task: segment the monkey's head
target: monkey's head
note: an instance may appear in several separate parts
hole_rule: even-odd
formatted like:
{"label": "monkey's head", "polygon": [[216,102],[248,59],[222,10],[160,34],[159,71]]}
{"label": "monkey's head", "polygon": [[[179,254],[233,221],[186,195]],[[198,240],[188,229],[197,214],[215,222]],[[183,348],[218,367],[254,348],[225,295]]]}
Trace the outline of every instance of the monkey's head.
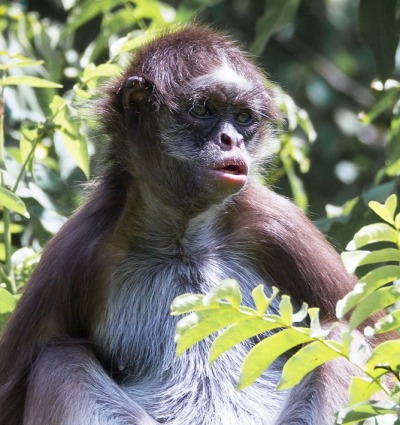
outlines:
{"label": "monkey's head", "polygon": [[141,187],[152,193],[163,201],[203,209],[220,202],[241,190],[257,171],[257,164],[264,158],[273,123],[277,116],[267,85],[266,77],[230,39],[207,28],[188,27],[178,31],[166,34],[139,49],[122,78],[110,88],[102,119],[112,139],[110,156],[128,170]]}

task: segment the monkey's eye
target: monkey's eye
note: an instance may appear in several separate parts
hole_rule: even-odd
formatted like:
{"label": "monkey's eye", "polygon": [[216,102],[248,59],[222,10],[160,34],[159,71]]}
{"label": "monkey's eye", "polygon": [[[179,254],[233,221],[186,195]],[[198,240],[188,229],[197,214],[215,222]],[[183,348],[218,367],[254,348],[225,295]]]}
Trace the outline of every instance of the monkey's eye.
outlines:
{"label": "monkey's eye", "polygon": [[195,103],[191,108],[189,112],[190,112],[191,115],[199,117],[206,117],[212,115],[211,112],[205,103]]}
{"label": "monkey's eye", "polygon": [[235,115],[235,119],[239,124],[244,125],[248,125],[252,123],[253,121],[253,117],[251,113],[247,111],[242,111],[236,114]]}

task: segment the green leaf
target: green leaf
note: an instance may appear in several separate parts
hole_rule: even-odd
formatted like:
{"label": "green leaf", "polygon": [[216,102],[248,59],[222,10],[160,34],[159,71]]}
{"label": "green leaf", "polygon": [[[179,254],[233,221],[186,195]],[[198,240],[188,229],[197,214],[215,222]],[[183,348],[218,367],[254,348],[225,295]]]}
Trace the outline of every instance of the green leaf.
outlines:
{"label": "green leaf", "polygon": [[295,323],[301,322],[307,317],[308,313],[308,305],[305,303],[303,303],[301,307],[292,317],[292,322]]}
{"label": "green leaf", "polygon": [[[387,142],[385,147],[386,167],[385,171],[388,176],[394,177],[400,174],[400,116],[396,112],[393,116],[393,108],[395,108],[397,104],[399,95],[399,87],[396,88],[392,90],[396,93],[395,94],[394,102],[392,104],[388,104],[389,113],[391,114],[390,130],[387,136]],[[400,81],[396,83],[400,85]]]}
{"label": "green leaf", "polygon": [[236,280],[232,279],[226,279],[214,287],[209,293],[204,296],[203,303],[207,306],[216,301],[223,300],[221,299],[227,300],[235,309],[239,308],[242,300],[242,296],[239,285]]}
{"label": "green leaf", "polygon": [[397,208],[397,196],[396,194],[392,194],[387,198],[385,202],[385,206],[387,210],[393,219]]}
{"label": "green leaf", "polygon": [[360,0],[359,9],[359,31],[362,38],[371,50],[373,54],[379,78],[384,81],[391,77],[393,73],[395,65],[395,55],[399,40],[396,33],[396,26],[395,22],[396,12],[396,0]]}
{"label": "green leaf", "polygon": [[354,250],[362,247],[366,245],[371,243],[382,242],[391,242],[397,244],[398,232],[390,226],[384,223],[375,223],[362,227],[355,235],[352,241],[347,245],[346,250]]}
{"label": "green leaf", "polygon": [[9,190],[0,186],[0,205],[5,207],[13,211],[14,211],[23,216],[29,218],[29,214],[23,201],[19,197]]}
{"label": "green leaf", "polygon": [[290,186],[293,196],[295,203],[299,207],[304,211],[306,211],[308,206],[308,201],[306,191],[305,192],[303,181],[299,178],[294,169],[293,164],[290,160],[285,160],[281,157]]}
{"label": "green leaf", "polygon": [[146,44],[151,40],[157,35],[156,31],[149,30],[142,33],[143,34],[136,35],[132,38],[127,37],[126,41],[121,45],[116,53],[116,55],[138,49],[140,47]]}
{"label": "green leaf", "polygon": [[[38,128],[31,129],[29,128],[23,128],[21,134],[20,142],[19,144],[19,148],[21,156],[21,163],[25,163],[29,156],[33,157],[32,153],[33,145],[36,140],[38,136]],[[27,165],[28,170],[31,170],[31,159]]]}
{"label": "green leaf", "polygon": [[9,54],[8,52],[4,51],[0,51],[0,56],[7,56],[8,58],[8,62],[7,60],[5,64],[0,64],[0,70],[2,71],[6,71],[14,68],[29,67],[42,65],[45,62],[41,60],[32,60],[20,54]]}
{"label": "green leaf", "polygon": [[[21,233],[25,230],[25,227],[23,225],[14,223],[11,223],[10,226],[10,231],[12,234],[16,234]],[[4,233],[4,223],[2,220],[0,223],[0,233]]]}
{"label": "green leaf", "polygon": [[279,307],[279,313],[282,319],[286,326],[291,326],[292,324],[293,307],[290,300],[290,297],[286,295],[282,295],[282,298]]}
{"label": "green leaf", "polygon": [[310,372],[319,366],[335,358],[340,357],[340,354],[335,351],[331,348],[318,341],[314,341],[296,352],[286,363],[283,368],[282,375],[277,387],[278,390],[290,388],[297,384]]}
{"label": "green leaf", "polygon": [[303,329],[304,333],[288,328],[290,329],[285,329],[261,341],[253,347],[245,358],[242,367],[241,374],[238,385],[238,389],[242,389],[247,386],[253,383],[272,363],[275,360],[284,353],[293,348],[301,344],[308,342],[313,339],[309,335],[308,329]]}
{"label": "green leaf", "polygon": [[382,369],[376,369],[381,365],[390,367],[393,370],[400,370],[400,339],[386,341],[380,344],[373,350],[369,359],[366,365],[367,371],[374,376],[378,376],[382,374]]}
{"label": "green leaf", "polygon": [[400,230],[400,213],[398,213],[395,218],[395,226],[397,230]]}
{"label": "green leaf", "polygon": [[310,118],[307,111],[301,108],[298,112],[298,123],[306,135],[308,139],[311,143],[315,141],[317,137],[317,134]]}
{"label": "green leaf", "polygon": [[350,329],[355,329],[364,321],[374,313],[383,309],[391,305],[400,300],[400,288],[393,286],[381,288],[372,293],[361,302],[357,305],[352,314],[350,319],[349,324]]}
{"label": "green leaf", "polygon": [[[344,263],[346,270],[349,274],[353,274],[362,261],[371,253],[370,251],[362,250],[355,250],[357,251],[352,251],[342,252],[341,255],[342,262]],[[396,248],[395,251],[397,251]]]}
{"label": "green leaf", "polygon": [[50,106],[53,116],[53,122],[60,128],[55,132],[60,135],[66,148],[73,158],[78,166],[84,173],[87,178],[90,176],[90,160],[87,147],[87,143],[86,136],[81,131],[79,122],[75,118],[69,104],[62,97],[55,95]]}
{"label": "green leaf", "polygon": [[347,334],[351,335],[351,340],[349,343],[347,339],[343,340],[343,336],[341,343],[342,343],[341,348],[342,353],[349,359],[351,363],[360,367],[363,368],[370,355],[371,350],[369,345],[366,339],[361,339],[360,337],[356,337],[352,336],[351,331],[348,329]]}
{"label": "green leaf", "polygon": [[348,404],[352,405],[367,401],[371,396],[377,392],[381,391],[381,387],[375,382],[370,378],[365,377],[353,376],[349,390],[350,398]]}
{"label": "green leaf", "polygon": [[396,310],[391,313],[378,320],[374,325],[374,333],[379,334],[399,329],[400,327],[400,310]]}
{"label": "green leaf", "polygon": [[286,0],[284,1],[275,1],[268,3],[264,13],[258,20],[256,26],[256,33],[255,40],[251,47],[251,51],[259,56],[264,49],[270,37],[275,33],[284,27],[293,20],[294,17],[300,4],[300,0]]}
{"label": "green leaf", "polygon": [[83,25],[97,16],[106,12],[113,6],[114,0],[104,0],[100,1],[87,0],[80,2],[77,6],[73,8],[72,13],[69,15],[68,24],[60,36],[63,38],[67,36]]}
{"label": "green leaf", "polygon": [[220,329],[237,322],[248,319],[248,316],[233,309],[229,305],[211,309],[192,313],[179,321],[176,328],[176,333],[175,340],[177,343],[177,347],[176,351],[178,356],[196,343]]}
{"label": "green leaf", "polygon": [[259,317],[252,317],[247,320],[234,324],[225,330],[219,335],[216,338],[212,344],[209,357],[209,362],[212,363],[225,352],[233,347],[237,344],[247,339],[255,336],[267,331],[273,330],[277,328],[282,327],[282,323],[279,321],[268,321],[264,320]]}
{"label": "green leaf", "polygon": [[360,250],[347,252],[343,252],[341,255],[343,261],[345,265],[346,269],[349,274],[353,274],[357,268],[357,267],[365,265],[378,263],[383,262],[400,262],[400,251],[395,248],[386,248],[380,250],[369,252],[371,251],[364,251]]}
{"label": "green leaf", "polygon": [[0,314],[4,314],[12,312],[14,309],[16,304],[16,300],[10,292],[9,292],[5,289],[0,287]]}
{"label": "green leaf", "polygon": [[0,86],[23,85],[27,85],[31,87],[44,88],[62,88],[63,86],[57,83],[52,82],[41,78],[30,76],[9,76],[4,79],[0,81]]}
{"label": "green leaf", "polygon": [[[388,400],[382,400],[377,402],[375,401],[371,401],[351,406],[341,410],[338,415],[337,422],[339,424],[367,424],[367,422],[362,422],[370,418],[379,417],[379,416],[392,413],[396,414],[396,404]],[[372,422],[368,422],[368,424],[385,425],[396,425],[391,419],[389,423],[389,421],[384,419],[383,422],[376,421]],[[392,419],[395,420],[395,415]]]}
{"label": "green leaf", "polygon": [[95,78],[108,77],[113,77],[116,75],[118,75],[121,69],[118,65],[109,63],[103,64],[96,66],[92,63],[85,68],[81,80],[86,83],[90,80]]}
{"label": "green leaf", "polygon": [[368,205],[377,215],[385,221],[393,225],[394,223],[394,215],[396,210],[397,204],[397,195],[393,194],[385,200],[385,204],[381,204],[375,201],[370,201]]}
{"label": "green leaf", "polygon": [[314,338],[319,338],[327,336],[330,332],[331,329],[322,329],[319,318],[319,308],[311,308],[307,310],[310,317],[310,326],[311,336]]}
{"label": "green leaf", "polygon": [[171,315],[179,315],[194,311],[195,310],[209,309],[210,306],[204,306],[203,299],[205,295],[193,294],[184,294],[174,299],[171,305]]}
{"label": "green leaf", "polygon": [[381,262],[400,262],[400,250],[393,248],[387,248],[371,252],[360,261],[359,266],[378,263]]}
{"label": "green leaf", "polygon": [[267,297],[264,291],[264,285],[258,285],[257,287],[253,289],[252,294],[256,309],[259,314],[262,315],[266,312],[271,303],[276,297],[279,291],[276,287],[273,287],[271,297]]}
{"label": "green leaf", "polygon": [[386,284],[394,281],[400,279],[400,267],[388,265],[389,266],[383,266],[370,272],[360,279],[359,283],[356,284],[353,290],[337,303],[336,310],[336,314],[339,319],[341,319],[353,308],[366,297],[379,288]]}
{"label": "green leaf", "polygon": [[88,153],[86,136],[79,132],[80,133],[71,134],[67,132],[63,131],[57,131],[61,136],[66,148],[72,157],[75,161],[77,165],[83,172],[87,178],[91,177],[90,176],[90,158]]}

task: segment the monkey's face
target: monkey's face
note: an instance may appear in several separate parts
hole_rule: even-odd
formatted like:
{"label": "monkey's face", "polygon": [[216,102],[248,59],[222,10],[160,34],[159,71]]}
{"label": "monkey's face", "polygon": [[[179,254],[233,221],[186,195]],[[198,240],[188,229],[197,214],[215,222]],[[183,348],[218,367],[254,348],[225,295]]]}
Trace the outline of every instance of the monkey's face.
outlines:
{"label": "monkey's face", "polygon": [[177,110],[172,113],[167,113],[162,122],[160,137],[163,152],[167,155],[169,160],[174,162],[176,167],[185,170],[182,177],[186,183],[186,189],[190,189],[190,195],[207,204],[221,201],[241,190],[255,173],[257,153],[261,144],[266,142],[263,138],[267,120],[265,104],[271,101],[264,88],[246,79],[228,67],[221,67],[206,75],[198,77],[182,88],[177,103]]}
{"label": "monkey's face", "polygon": [[174,108],[164,105],[156,109],[152,100],[152,92],[157,91],[157,82],[150,82],[142,77],[130,77],[125,89],[124,102],[128,130],[132,127],[132,133],[140,129],[142,141],[131,141],[140,149],[134,149],[134,155],[140,156],[141,170],[139,174],[153,190],[168,201],[188,203],[197,210],[207,208],[212,204],[221,202],[228,197],[239,192],[254,175],[261,145],[266,142],[264,139],[268,125],[268,113],[271,109],[271,101],[264,87],[242,76],[227,66],[222,66],[207,74],[199,76],[185,84],[174,96]]}

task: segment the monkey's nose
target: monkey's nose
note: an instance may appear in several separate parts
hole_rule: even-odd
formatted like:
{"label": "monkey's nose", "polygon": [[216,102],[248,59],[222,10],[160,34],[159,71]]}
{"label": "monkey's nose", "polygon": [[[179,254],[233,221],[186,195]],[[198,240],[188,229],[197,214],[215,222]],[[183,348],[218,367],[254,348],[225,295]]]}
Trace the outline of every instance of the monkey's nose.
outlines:
{"label": "monkey's nose", "polygon": [[225,132],[220,134],[220,145],[223,150],[230,150],[234,148],[241,148],[241,147],[243,143],[243,138],[240,134],[231,135]]}

